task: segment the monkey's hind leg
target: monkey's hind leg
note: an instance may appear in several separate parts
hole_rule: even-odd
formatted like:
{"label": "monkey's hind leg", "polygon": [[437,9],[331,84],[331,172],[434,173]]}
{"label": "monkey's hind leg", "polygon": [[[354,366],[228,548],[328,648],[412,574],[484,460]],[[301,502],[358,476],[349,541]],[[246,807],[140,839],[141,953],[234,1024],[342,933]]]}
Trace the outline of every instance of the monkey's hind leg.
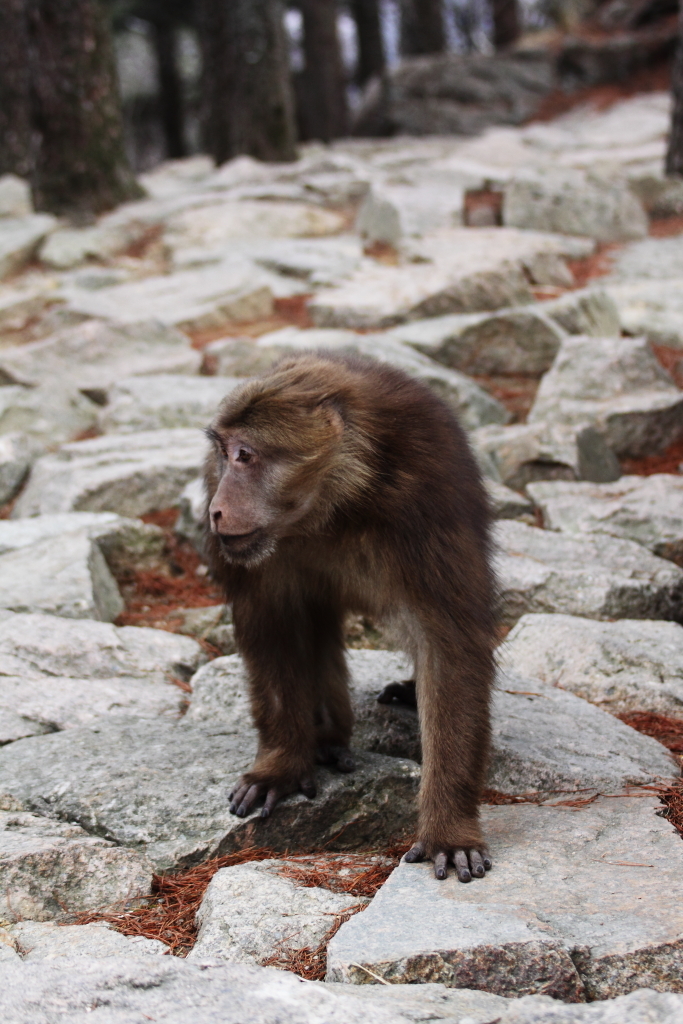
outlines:
{"label": "monkey's hind leg", "polygon": [[332,766],[343,772],[352,772],[355,767],[355,761],[349,749],[353,725],[353,715],[349,693],[349,676],[343,642],[342,617],[330,609],[318,608],[316,616],[316,669],[318,688],[318,702],[316,710],[316,763]]}

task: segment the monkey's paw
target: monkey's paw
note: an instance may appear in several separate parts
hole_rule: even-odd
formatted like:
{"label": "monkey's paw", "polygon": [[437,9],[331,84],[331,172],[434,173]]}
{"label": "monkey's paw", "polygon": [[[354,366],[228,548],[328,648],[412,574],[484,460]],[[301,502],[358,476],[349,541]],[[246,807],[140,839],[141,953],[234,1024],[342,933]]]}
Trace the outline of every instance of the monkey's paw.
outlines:
{"label": "monkey's paw", "polygon": [[404,859],[408,863],[420,862],[426,859],[432,859],[434,863],[434,874],[437,879],[442,880],[447,878],[448,863],[454,864],[458,879],[462,882],[469,882],[474,877],[481,878],[492,866],[492,860],[485,847],[452,848],[447,850],[440,850],[431,858],[427,858],[424,842],[417,841],[406,854]]}
{"label": "monkey's paw", "polygon": [[282,778],[255,778],[253,774],[246,774],[241,778],[229,796],[230,802],[229,811],[239,817],[245,817],[251,812],[259,801],[264,797],[264,803],[260,813],[260,818],[268,818],[277,802],[290,793],[300,791],[310,800],[316,796],[316,786],[312,775],[307,775],[295,781]]}

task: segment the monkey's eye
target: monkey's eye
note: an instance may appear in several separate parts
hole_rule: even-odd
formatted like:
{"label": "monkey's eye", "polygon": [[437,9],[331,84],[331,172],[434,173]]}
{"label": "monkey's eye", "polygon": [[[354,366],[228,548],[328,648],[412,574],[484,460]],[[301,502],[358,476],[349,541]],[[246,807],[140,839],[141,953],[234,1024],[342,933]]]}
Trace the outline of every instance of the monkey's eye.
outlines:
{"label": "monkey's eye", "polygon": [[236,461],[244,463],[248,463],[252,458],[252,454],[248,450],[244,448],[240,448],[238,452],[236,457]]}

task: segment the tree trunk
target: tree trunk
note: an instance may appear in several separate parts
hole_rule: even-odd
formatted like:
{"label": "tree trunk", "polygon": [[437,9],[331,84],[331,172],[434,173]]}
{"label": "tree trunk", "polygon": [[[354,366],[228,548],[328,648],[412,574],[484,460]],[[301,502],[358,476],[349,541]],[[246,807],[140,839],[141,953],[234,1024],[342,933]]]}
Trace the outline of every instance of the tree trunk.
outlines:
{"label": "tree trunk", "polygon": [[679,40],[672,70],[672,83],[673,105],[670,134],[666,158],[666,171],[667,175],[683,176],[683,7],[679,16]]}
{"label": "tree trunk", "polygon": [[385,68],[385,59],[378,0],[351,0],[351,10],[357,27],[358,45],[358,66],[356,76],[357,82],[362,85],[375,76],[381,75]]}
{"label": "tree trunk", "polygon": [[247,154],[265,161],[288,161],[296,159],[294,109],[281,0],[199,0],[199,31],[203,62],[202,91],[204,107],[202,117],[205,148],[219,164],[239,154]]}
{"label": "tree trunk", "polygon": [[26,177],[31,174],[33,161],[30,104],[30,80],[27,26],[23,0],[2,0],[2,15],[0,23],[0,174],[11,173]]}
{"label": "tree trunk", "polygon": [[169,21],[153,24],[153,37],[158,66],[160,97],[160,113],[167,157],[173,159],[180,158],[186,155],[183,130],[183,116],[182,85],[178,70],[177,39],[177,27]]}
{"label": "tree trunk", "polygon": [[445,50],[446,42],[443,12],[443,0],[401,0],[401,50],[403,55],[420,55],[440,53]]}
{"label": "tree trunk", "polygon": [[520,16],[518,0],[492,0],[493,40],[496,51],[507,49],[516,41],[520,34]]}
{"label": "tree trunk", "polygon": [[337,30],[337,0],[297,0],[303,19],[303,44],[305,67],[300,77],[299,102],[300,107],[299,114],[303,137],[328,142],[348,133],[348,113],[345,77]]}
{"label": "tree trunk", "polygon": [[39,137],[33,182],[36,207],[58,213],[81,217],[100,212],[141,194],[125,156],[121,115],[112,44],[106,15],[98,0],[25,0],[31,49],[32,121]]}

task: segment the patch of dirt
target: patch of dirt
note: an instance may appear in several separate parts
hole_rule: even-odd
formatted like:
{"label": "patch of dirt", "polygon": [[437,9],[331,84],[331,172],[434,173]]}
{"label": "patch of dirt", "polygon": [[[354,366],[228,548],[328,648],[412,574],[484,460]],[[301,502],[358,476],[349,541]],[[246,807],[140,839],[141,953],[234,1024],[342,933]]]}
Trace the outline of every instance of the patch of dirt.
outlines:
{"label": "patch of dirt", "polygon": [[650,221],[649,234],[653,237],[674,237],[683,234],[683,215],[662,218],[656,218]]}
{"label": "patch of dirt", "polygon": [[314,327],[307,308],[307,304],[312,294],[304,294],[274,300],[271,316],[254,320],[229,323],[219,327],[185,333],[190,336],[193,348],[201,350],[212,341],[228,337],[238,337],[257,338],[264,334],[289,326],[293,326],[303,329]]}
{"label": "patch of dirt", "polygon": [[683,389],[683,350],[666,346],[651,344],[651,348],[660,364],[668,371],[679,388]]}
{"label": "patch of dirt", "polygon": [[588,87],[577,91],[568,93],[560,89],[554,91],[545,97],[535,115],[528,123],[543,122],[549,121],[577,107],[589,106],[599,111],[604,111],[619,102],[640,93],[656,91],[668,91],[670,87],[670,66],[662,62],[659,66],[643,69],[637,73],[629,75],[628,81],[622,83]]}
{"label": "patch of dirt", "polygon": [[540,382],[539,378],[520,375],[492,375],[488,376],[476,376],[472,377],[480,386],[500,402],[512,415],[512,423],[524,423],[533,404]]}
{"label": "patch of dirt", "polygon": [[385,265],[396,266],[400,264],[400,254],[393,246],[385,242],[376,241],[364,247],[364,255],[374,259],[377,262]]}
{"label": "patch of dirt", "polygon": [[177,535],[173,529],[178,513],[177,509],[167,509],[140,517],[145,521],[161,527],[165,534],[165,565],[156,570],[128,570],[116,578],[126,607],[116,621],[117,626],[131,625],[178,631],[183,620],[173,614],[177,609],[205,607],[223,603],[222,591],[210,578],[200,556],[191,544]]}
{"label": "patch of dirt", "polygon": [[574,278],[576,289],[586,287],[590,282],[607,274],[611,271],[615,254],[623,247],[621,243],[611,243],[607,244],[599,244],[593,254],[585,258],[572,260],[568,259],[566,263]]}
{"label": "patch of dirt", "polygon": [[658,455],[647,456],[640,459],[625,459],[620,462],[623,475],[640,475],[647,476],[660,473],[666,473],[679,474],[683,473],[683,438],[669,447],[665,452]]}

